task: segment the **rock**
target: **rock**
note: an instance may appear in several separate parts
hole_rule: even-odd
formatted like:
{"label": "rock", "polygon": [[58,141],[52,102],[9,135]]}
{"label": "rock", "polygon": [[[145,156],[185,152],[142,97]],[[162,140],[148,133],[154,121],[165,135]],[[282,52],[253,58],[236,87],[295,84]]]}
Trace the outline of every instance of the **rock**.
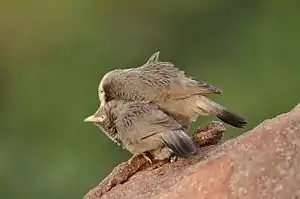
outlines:
{"label": "rock", "polygon": [[117,185],[103,195],[99,193],[99,186],[92,189],[85,197],[85,199],[146,199],[150,198],[155,199],[180,199],[199,198],[218,199],[222,198],[265,199],[272,198],[285,199],[300,198],[300,104],[290,112],[265,121],[249,132],[215,147],[210,148],[200,156],[196,156],[184,159],[181,158],[175,162],[164,164],[163,166],[150,170],[143,170],[136,173],[125,182]]}

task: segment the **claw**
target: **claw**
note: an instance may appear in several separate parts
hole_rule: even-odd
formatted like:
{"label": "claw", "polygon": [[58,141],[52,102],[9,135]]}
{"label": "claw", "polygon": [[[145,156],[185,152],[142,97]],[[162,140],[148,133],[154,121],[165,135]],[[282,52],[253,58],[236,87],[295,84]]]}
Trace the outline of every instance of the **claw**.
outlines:
{"label": "claw", "polygon": [[171,156],[170,161],[172,163],[176,162],[178,159],[178,157],[174,155],[175,156]]}
{"label": "claw", "polygon": [[148,163],[149,161],[150,165],[152,165],[152,161],[145,153],[141,153],[139,154],[134,154],[128,161],[129,164],[132,164],[132,161],[137,157],[141,155],[141,157],[142,155],[144,159],[145,158]]}
{"label": "claw", "polygon": [[142,153],[142,155],[150,164],[151,166],[152,164],[152,160],[144,153]]}

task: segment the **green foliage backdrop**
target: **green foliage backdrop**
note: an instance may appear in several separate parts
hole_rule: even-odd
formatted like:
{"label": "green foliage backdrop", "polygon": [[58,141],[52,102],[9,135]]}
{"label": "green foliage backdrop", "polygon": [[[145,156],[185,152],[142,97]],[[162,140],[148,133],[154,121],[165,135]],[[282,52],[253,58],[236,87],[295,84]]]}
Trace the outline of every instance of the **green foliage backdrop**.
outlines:
{"label": "green foliage backdrop", "polygon": [[[248,1],[211,1],[207,0],[199,1],[110,1],[106,0],[96,1],[62,0],[44,1],[31,0],[25,1],[16,0],[12,1],[3,0],[0,7],[0,107],[0,192],[1,198],[18,199],[49,198],[81,198],[87,190],[98,183],[114,166],[131,156],[111,142],[97,127],[83,122],[84,118],[94,112],[98,106],[97,87],[102,76],[111,69],[135,67],[145,62],[151,54],[160,49],[161,59],[171,61],[190,75],[203,79],[223,89],[224,94],[214,99],[249,119],[248,131],[262,120],[290,110],[299,100],[300,94],[300,35],[300,6],[298,1],[289,0],[285,1],[256,0]],[[228,127],[226,138],[237,136],[241,131]],[[198,124],[203,124],[214,117],[198,119]]]}

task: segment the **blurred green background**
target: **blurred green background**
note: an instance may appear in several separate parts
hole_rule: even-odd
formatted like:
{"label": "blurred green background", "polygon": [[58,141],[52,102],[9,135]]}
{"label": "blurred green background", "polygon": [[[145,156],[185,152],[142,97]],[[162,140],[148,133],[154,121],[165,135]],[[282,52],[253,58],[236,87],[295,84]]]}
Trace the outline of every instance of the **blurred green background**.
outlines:
{"label": "blurred green background", "polygon": [[[118,1],[92,1],[66,0],[38,1],[34,0],[22,1],[13,1],[3,0],[0,5],[0,67],[1,114],[0,123],[0,198],[18,199],[82,198],[88,189],[98,184],[111,170],[117,164],[128,159],[130,155],[114,144],[95,126],[82,122],[85,117],[92,114],[98,108],[97,86],[103,75],[114,68],[127,68],[142,65],[155,51],[160,50],[160,60],[171,61],[190,75],[200,78],[223,89],[224,94],[212,98],[249,119],[248,131],[263,120],[288,111],[300,101],[300,2],[291,0],[213,1],[208,0],[196,1]],[[243,133],[228,126],[227,139]],[[197,124],[203,124],[214,117],[200,119]]]}

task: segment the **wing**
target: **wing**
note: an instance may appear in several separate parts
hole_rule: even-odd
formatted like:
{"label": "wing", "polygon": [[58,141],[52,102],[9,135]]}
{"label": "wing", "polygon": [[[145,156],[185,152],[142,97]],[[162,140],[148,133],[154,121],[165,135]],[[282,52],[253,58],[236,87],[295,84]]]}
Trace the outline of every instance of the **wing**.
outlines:
{"label": "wing", "polygon": [[[222,93],[221,89],[217,88],[217,87],[207,83],[202,80],[196,80],[186,75],[185,76],[185,72],[176,67],[170,62],[162,62],[157,60],[156,62],[152,62],[141,67],[136,68],[135,71],[137,71],[142,75],[145,82],[152,82],[153,89],[159,90],[159,89],[163,88],[166,93],[168,98],[173,99],[178,99],[187,97],[193,95],[197,94],[202,95],[213,93],[217,94]],[[160,98],[163,96],[159,96]]]}
{"label": "wing", "polygon": [[137,100],[142,101],[142,100],[154,102],[173,100],[186,98],[193,95],[206,95],[212,93],[221,93],[220,89],[201,80],[195,80],[185,75],[184,72],[175,67],[172,63],[156,61],[157,62],[151,62],[140,67],[131,69],[119,70],[119,72],[106,76],[107,81],[101,85],[103,85],[103,89],[108,99],[119,99],[132,101]]}
{"label": "wing", "polygon": [[145,103],[134,102],[126,108],[122,110],[116,123],[118,133],[121,137],[121,139],[126,139],[131,141],[129,142],[135,143],[155,137],[163,143],[175,153],[180,156],[188,156],[196,152],[196,148],[193,142],[189,136],[183,130],[182,126],[178,123],[172,118],[166,115],[164,112],[157,108],[157,106]]}
{"label": "wing", "polygon": [[197,149],[194,143],[190,137],[182,130],[174,130],[167,133],[165,133],[161,135],[164,142],[167,147],[169,148],[176,154],[183,157],[189,156],[195,154],[197,151]]}
{"label": "wing", "polygon": [[136,102],[131,102],[127,103],[125,107],[121,110],[116,121],[116,126],[118,134],[124,137],[126,136],[130,137],[134,137],[134,139],[144,139],[150,136],[168,131],[173,130],[181,129],[183,127],[173,119],[165,114],[164,112],[159,109],[157,105],[151,103],[147,103],[135,101]]}

